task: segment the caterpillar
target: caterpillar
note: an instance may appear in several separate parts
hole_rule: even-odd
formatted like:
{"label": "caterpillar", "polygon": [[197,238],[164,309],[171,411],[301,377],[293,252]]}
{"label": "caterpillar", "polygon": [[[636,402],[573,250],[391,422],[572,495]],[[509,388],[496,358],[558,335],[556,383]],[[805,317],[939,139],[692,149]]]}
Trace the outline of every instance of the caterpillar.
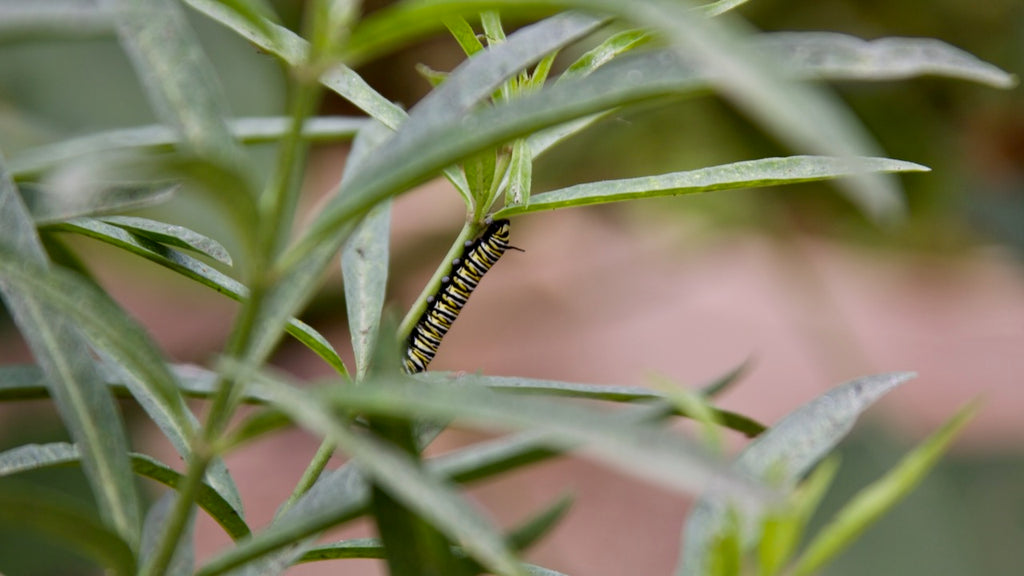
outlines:
{"label": "caterpillar", "polygon": [[439,292],[427,299],[427,308],[410,333],[404,361],[405,372],[412,374],[424,371],[435,356],[442,341],[483,276],[498,260],[509,246],[510,230],[509,220],[490,221],[488,228],[474,241],[467,241],[461,257],[453,260],[453,269],[450,277],[443,278]]}

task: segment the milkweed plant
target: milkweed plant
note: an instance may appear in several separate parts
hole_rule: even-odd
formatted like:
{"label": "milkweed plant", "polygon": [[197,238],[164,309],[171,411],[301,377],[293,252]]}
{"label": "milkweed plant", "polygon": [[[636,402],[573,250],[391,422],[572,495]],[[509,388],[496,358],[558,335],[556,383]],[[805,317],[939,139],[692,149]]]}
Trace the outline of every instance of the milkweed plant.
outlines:
{"label": "milkweed plant", "polygon": [[[825,86],[826,81],[873,82],[932,75],[1006,89],[1015,78],[940,40],[912,38],[861,39],[829,32],[758,33],[731,11],[744,0],[699,4],[677,0],[404,0],[364,16],[357,0],[309,0],[299,34],[283,25],[266,0],[100,0],[96,3],[11,0],[0,5],[3,42],[56,41],[88,32],[116,37],[159,124],[90,133],[6,153],[0,161],[0,293],[35,363],[0,367],[0,399],[9,403],[46,396],[55,405],[72,442],[15,446],[0,452],[0,476],[60,466],[81,466],[99,514],[64,494],[13,480],[0,491],[0,526],[35,532],[60,546],[76,550],[109,574],[281,574],[298,562],[332,562],[343,575],[349,558],[382,558],[392,575],[556,575],[556,569],[527,564],[521,555],[556,524],[568,505],[561,499],[513,529],[500,529],[460,489],[570,451],[661,486],[697,496],[681,536],[676,575],[814,574],[922,479],[973,412],[970,404],[814,534],[805,534],[807,522],[838,469],[829,454],[867,407],[914,375],[906,373],[871,375],[838,385],[770,427],[713,405],[715,396],[739,377],[734,369],[703,389],[684,391],[423,371],[473,287],[457,286],[470,264],[502,265],[472,252],[493,247],[492,221],[512,229],[536,212],[657,197],[829,180],[870,218],[891,223],[902,216],[897,173],[928,171],[916,163],[884,157],[859,121]],[[532,195],[531,163],[546,151],[602,120],[637,106],[666,106],[712,93],[722,98],[796,154],[635,178],[591,182]],[[93,278],[68,239],[85,235],[157,264],[242,303],[225,346],[206,367],[171,364],[150,336]],[[465,220],[448,253],[403,319],[384,314],[391,199],[440,176],[465,202]],[[323,442],[272,523],[256,531],[248,522],[225,455],[286,427],[303,427]],[[287,72],[289,107],[278,117],[230,117],[215,71],[191,27],[195,19],[208,19],[279,60]],[[434,90],[407,111],[384,98],[352,69],[425,37],[445,34],[468,55],[454,71],[427,73]],[[318,289],[324,271],[340,264],[354,359],[345,361],[322,335],[296,317]],[[345,172],[308,226],[295,223],[300,183],[311,143],[351,141]],[[216,241],[182,226],[118,213],[176,199],[180,186],[202,191],[203,203],[227,222],[234,258]],[[267,360],[286,332],[337,373],[333,381],[304,385],[267,367]],[[133,449],[116,401],[130,397],[182,457],[174,466]],[[452,422],[499,434],[437,458],[422,458],[422,449]],[[196,563],[192,533],[199,508],[216,522],[235,544]],[[695,419],[706,432],[732,428],[752,439],[738,455],[723,455],[710,433],[694,438],[667,425],[678,417]],[[361,517],[370,517],[379,537],[323,543],[321,533]],[[275,142],[273,169],[261,180],[246,145]],[[356,117],[316,116],[324,95],[341,97],[362,112]],[[163,485],[163,494],[148,504],[136,487],[138,475]],[[412,346],[426,347],[420,366],[408,362]],[[328,470],[331,455],[344,456],[346,465]],[[614,410],[565,397],[622,405]]]}

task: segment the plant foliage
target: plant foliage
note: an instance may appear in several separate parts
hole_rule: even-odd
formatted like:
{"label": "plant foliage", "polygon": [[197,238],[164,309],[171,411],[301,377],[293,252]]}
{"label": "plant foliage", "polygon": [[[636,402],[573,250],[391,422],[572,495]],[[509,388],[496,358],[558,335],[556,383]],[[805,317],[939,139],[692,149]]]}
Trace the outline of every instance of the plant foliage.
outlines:
{"label": "plant foliage", "polygon": [[[892,222],[903,210],[895,174],[928,170],[912,162],[885,158],[850,111],[816,80],[877,81],[933,74],[1005,89],[1013,77],[941,41],[897,38],[870,41],[829,33],[757,33],[731,12],[737,0],[698,6],[676,0],[405,0],[361,18],[357,0],[310,0],[303,30],[291,31],[261,0],[102,0],[98,3],[11,1],[0,4],[0,42],[69,41],[86,37],[116,37],[158,122],[68,137],[0,157],[0,294],[35,357],[35,365],[0,368],[0,401],[50,397],[73,442],[15,447],[0,453],[0,476],[59,466],[82,466],[101,518],[92,520],[79,503],[27,487],[0,490],[0,524],[37,531],[117,574],[278,574],[297,562],[383,557],[395,574],[558,574],[523,562],[518,553],[552,528],[569,504],[561,500],[507,534],[459,490],[459,484],[491,478],[570,450],[666,487],[702,495],[687,524],[678,574],[736,573],[754,548],[762,574],[780,573],[794,557],[800,534],[835,469],[816,467],[865,409],[909,374],[870,376],[839,386],[771,428],[711,405],[712,396],[739,375],[736,370],[698,394],[478,375],[401,374],[396,342],[404,341],[465,241],[478,236],[488,216],[518,220],[537,211],[829,179],[872,217]],[[623,180],[592,182],[532,195],[532,162],[552,147],[618,111],[708,95],[720,94],[795,154]],[[149,335],[89,275],[87,266],[42,240],[80,234],[146,259],[242,303],[230,338],[211,369],[172,365]],[[465,202],[467,218],[446,259],[401,322],[382,321],[389,260],[390,199],[443,174]],[[223,457],[248,441],[294,424],[323,438],[323,445],[273,523],[257,531],[247,524],[238,492]],[[215,69],[193,29],[193,18],[208,19],[279,60],[288,73],[291,103],[281,117],[232,118]],[[795,560],[795,573],[812,573],[917,482],[967,418],[962,414],[887,477],[861,495]],[[352,69],[425,36],[447,31],[468,57],[449,73],[425,71],[436,88],[407,113],[383,97]],[[356,364],[352,371],[322,335],[296,318],[339,255]],[[296,227],[299,184],[310,144],[355,138],[344,174],[309,226]],[[202,190],[207,206],[232,226],[224,233],[240,253],[186,227],[123,214],[143,206],[174,201],[181,184]],[[132,450],[114,396],[131,396],[181,455],[183,472]],[[286,332],[317,354],[338,377],[317,387],[302,386],[267,369],[269,355]],[[734,461],[663,423],[677,415],[759,437]],[[506,434],[440,458],[423,460],[421,450],[450,422]],[[237,544],[195,567],[191,534],[197,507],[216,521]],[[382,538],[316,544],[322,532],[367,514],[375,520]],[[314,114],[327,92],[361,109],[361,117],[325,117]],[[136,475],[151,478],[173,490],[148,508],[136,491]],[[274,163],[264,179],[245,145],[276,142]],[[592,47],[572,63],[558,64],[560,51],[587,39]],[[184,398],[204,398],[205,416],[198,419]],[[637,405],[613,410],[563,398]],[[324,470],[335,451],[350,459],[338,470]],[[510,35],[502,29],[509,18],[523,26]]]}

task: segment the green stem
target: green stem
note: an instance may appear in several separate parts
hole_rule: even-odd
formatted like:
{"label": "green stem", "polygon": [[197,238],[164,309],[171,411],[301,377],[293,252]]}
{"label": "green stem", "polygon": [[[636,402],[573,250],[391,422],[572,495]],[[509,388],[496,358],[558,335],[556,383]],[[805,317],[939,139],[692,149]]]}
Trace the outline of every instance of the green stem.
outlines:
{"label": "green stem", "polygon": [[[316,106],[320,93],[319,85],[309,82],[299,82],[291,107],[291,123],[287,134],[279,149],[275,172],[268,189],[261,199],[258,227],[260,231],[258,251],[253,255],[250,297],[245,300],[224,353],[229,358],[245,358],[252,341],[253,329],[267,295],[269,262],[273,261],[288,234],[300,191],[295,168],[305,157],[306,146],[302,139],[302,129],[306,118]],[[192,451],[194,456],[189,463],[185,482],[181,487],[155,554],[142,573],[146,576],[159,576],[165,572],[184,530],[202,480],[214,456],[210,447],[215,445],[242,398],[244,389],[234,378],[222,378],[218,380],[217,390],[200,435],[193,442]]]}
{"label": "green stem", "polygon": [[399,341],[405,341],[423,313],[427,305],[426,299],[437,292],[440,287],[442,278],[451,273],[452,265],[452,260],[460,256],[464,248],[464,244],[479,234],[481,227],[474,223],[466,223],[446,255],[444,259],[417,298],[400,324],[398,332]]}
{"label": "green stem", "polygon": [[321,86],[314,81],[301,81],[296,84],[290,107],[291,122],[289,129],[281,143],[274,173],[260,203],[261,221],[265,224],[261,236],[261,248],[271,259],[284,247],[291,229],[290,225],[293,220],[301,189],[300,174],[295,168],[305,160],[308,150],[308,144],[302,137],[304,122],[315,110],[322,94]]}
{"label": "green stem", "polygon": [[198,451],[193,448],[193,458],[188,467],[188,472],[183,482],[179,487],[179,493],[158,545],[150,559],[140,572],[140,576],[162,576],[166,572],[182,534],[188,522],[191,510],[203,478],[212,458],[204,451]]}
{"label": "green stem", "polygon": [[283,516],[303,495],[307,493],[320,476],[335,450],[335,446],[333,442],[325,439],[322,443],[291,494],[286,501],[279,509],[275,516],[275,521]]}

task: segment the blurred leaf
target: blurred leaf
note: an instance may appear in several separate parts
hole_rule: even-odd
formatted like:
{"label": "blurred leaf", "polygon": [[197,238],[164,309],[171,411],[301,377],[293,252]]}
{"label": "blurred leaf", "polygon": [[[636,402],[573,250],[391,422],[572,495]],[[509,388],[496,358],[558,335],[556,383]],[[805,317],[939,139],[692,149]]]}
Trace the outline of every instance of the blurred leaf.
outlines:
{"label": "blurred leaf", "polygon": [[512,547],[521,551],[526,550],[545,536],[560,522],[569,511],[574,501],[573,494],[563,494],[558,499],[535,514],[524,523],[511,531],[507,537]]}
{"label": "blurred leaf", "polygon": [[96,521],[91,510],[59,492],[26,486],[14,486],[8,485],[0,493],[0,525],[10,530],[37,532],[53,543],[76,550],[97,562],[111,574],[129,576],[135,574],[135,558],[129,545],[115,533]]}
{"label": "blurred leaf", "polygon": [[174,378],[166,367],[160,351],[152,342],[143,328],[130,318],[105,294],[92,285],[65,271],[56,269],[49,270],[28,263],[4,250],[0,250],[0,277],[6,285],[32,295],[55,313],[75,323],[95,346],[110,355],[133,376],[132,393],[159,423],[170,424],[177,429],[183,438],[187,438],[192,427],[192,421],[177,388]]}
{"label": "blurred leaf", "polygon": [[[363,471],[373,477],[374,482],[409,509],[420,515],[432,525],[454,541],[460,543],[468,554],[497,574],[521,574],[516,557],[507,547],[500,534],[465,500],[445,482],[425,472],[409,457],[396,448],[371,436],[360,436],[348,429],[314,396],[285,384],[261,378],[273,403],[302,426],[328,439],[354,460]],[[344,388],[359,389],[377,389],[376,385]]]}
{"label": "blurred leaf", "polygon": [[864,489],[840,510],[830,523],[820,530],[790,571],[793,576],[803,576],[815,573],[826,563],[845,549],[872,524],[911,492],[938,462],[957,435],[975,415],[979,407],[977,403],[970,403],[962,409],[940,429],[902,459],[900,463],[882,478]]}
{"label": "blurred leaf", "polygon": [[[583,384],[515,377],[484,376],[459,373],[426,372],[414,376],[418,380],[439,383],[456,383],[474,386],[482,386],[507,392],[568,397],[619,402],[666,400],[666,395],[657,391],[639,387]],[[750,436],[755,436],[763,431],[764,427],[756,422],[738,413],[714,408],[715,412],[722,421],[722,425]],[[677,413],[684,416],[691,416],[690,412],[680,409]]]}
{"label": "blurred leaf", "polygon": [[[101,353],[100,355],[105,361],[102,367],[105,381],[121,383],[145,411],[184,460],[188,461],[192,454],[192,440],[199,428],[199,424],[191,411],[180,396],[176,402],[168,403],[155,396],[139,378],[143,377]],[[233,513],[239,516],[243,514],[242,502],[236,485],[222,459],[214,457],[206,470],[205,479],[231,506]],[[178,381],[172,376],[175,386]],[[169,374],[171,370],[164,369]]]}
{"label": "blurred leaf", "polygon": [[[510,532],[507,538],[513,547],[518,550],[524,550],[548,533],[568,511],[573,501],[572,495],[563,495],[552,504],[544,508],[540,513],[536,514],[526,523]],[[372,558],[385,558],[384,549],[380,540],[375,538],[363,538],[361,539],[349,539],[328,544],[319,545],[305,552],[298,561],[302,563],[333,559]]]}
{"label": "blurred leaf", "polygon": [[626,30],[615,34],[602,41],[599,45],[586,52],[570,65],[560,77],[558,81],[584,77],[615,58],[649,42],[652,38],[649,32],[641,30]]}
{"label": "blurred leaf", "polygon": [[928,171],[924,166],[904,161],[881,158],[865,158],[850,160],[842,158],[808,156],[780,157],[740,162],[688,171],[626,179],[580,184],[553,191],[535,195],[528,206],[510,206],[498,211],[494,217],[501,218],[545,210],[646,198],[663,197],[711,191],[758,187],[841,178],[865,172],[905,172]]}
{"label": "blurred leaf", "polygon": [[[48,229],[79,233],[113,245],[165,267],[215,290],[237,301],[241,301],[248,297],[248,288],[206,264],[192,257],[131,234],[122,229],[97,220],[81,218],[64,222],[48,227]],[[286,327],[286,331],[317,354],[341,374],[347,374],[347,370],[341,358],[326,339],[310,326],[299,320],[292,318]]]}
{"label": "blurred leaf", "polygon": [[389,241],[391,210],[391,203],[382,203],[371,211],[348,240],[343,251],[341,260],[348,320],[357,372],[357,380],[361,381],[366,375],[378,336],[386,289],[389,259]]}
{"label": "blurred leaf", "polygon": [[[293,68],[302,66],[306,61],[310,46],[305,40],[287,28],[276,24],[268,24],[266,32],[257,30],[236,13],[226,8],[214,0],[184,0],[187,5],[242,36],[263,50],[280,58],[288,65]],[[404,120],[405,114],[402,109],[378,93],[360,76],[350,68],[338,63],[320,75],[320,83],[334,91],[373,118],[394,129]]]}
{"label": "blurred leaf", "polygon": [[508,171],[508,186],[506,194],[507,201],[512,205],[521,205],[530,203],[532,184],[532,155],[527,139],[518,139],[513,144],[510,163]]}
{"label": "blurred leaf", "polygon": [[[637,30],[630,30],[615,34],[582,56],[575,62],[558,78],[557,82],[584,77],[615,58],[647,43],[652,38],[648,32]],[[602,112],[538,131],[527,138],[532,156],[535,159],[557,144],[589,127],[604,118],[615,110],[607,110]]]}
{"label": "blurred leaf", "polygon": [[742,565],[742,551],[740,529],[737,517],[734,510],[729,510],[726,523],[715,536],[711,548],[708,552],[710,568],[708,572],[709,576],[739,576]]}
{"label": "blurred leaf", "polygon": [[[664,400],[663,396],[653,391],[637,387],[581,384],[510,377],[472,376],[463,375],[459,378],[471,378],[479,383],[507,392],[517,392],[619,402],[631,402]],[[0,367],[0,401],[7,401],[42,398],[47,395],[42,375],[37,367],[24,365]],[[193,365],[182,364],[171,366],[176,376],[181,393],[187,396],[199,398],[210,398],[216,393],[216,373]],[[718,410],[723,425],[749,437],[756,436],[764,431],[764,426],[745,416],[728,410]],[[428,372],[417,375],[417,379],[439,382],[452,381],[451,373]],[[244,398],[244,402],[262,404],[268,399],[259,389],[249,389]],[[128,394],[125,384],[112,375],[108,375],[108,384],[119,396]],[[722,382],[738,376],[740,371],[734,370],[718,380]]]}
{"label": "blurred leaf", "polygon": [[249,24],[262,32],[267,33],[270,31],[269,23],[277,21],[277,17],[271,5],[265,0],[215,0],[241,17]]}
{"label": "blurred leaf", "polygon": [[[56,443],[23,445],[0,453],[0,477],[13,475],[32,470],[80,464],[83,458],[77,446],[67,443]],[[214,489],[204,484],[197,495],[197,504],[213,517],[233,539],[237,540],[250,535],[249,529],[233,505],[226,500]],[[176,488],[183,479],[181,474],[147,455],[130,453],[132,471],[136,474],[154,480],[171,488]]]}
{"label": "blurred leaf", "polygon": [[[140,551],[140,564],[145,564],[154,551],[160,539],[177,495],[173,490],[166,493],[153,504],[146,516],[142,534],[142,543]],[[194,539],[195,515],[194,510],[190,515],[187,527],[179,541],[173,558],[165,574],[169,576],[190,576],[194,568]]]}
{"label": "blurred leaf", "polygon": [[883,38],[869,41],[843,34],[828,32],[782,32],[762,35],[757,41],[757,45],[780,57],[781,61],[798,69],[813,69],[816,75],[835,80],[895,80],[927,75],[971,81],[997,88],[1010,88],[1016,85],[1017,78],[967,52],[939,40],[928,38]]}
{"label": "blurred leaf", "polygon": [[[713,87],[777,138],[799,151],[849,158],[878,155],[877,146],[850,111],[828,93],[810,85],[792,82],[777,64],[751,45],[748,31],[734,18],[708,18],[692,10],[691,6],[672,0],[637,2],[621,0],[560,0],[544,3],[551,7],[574,8],[617,15],[634,24],[663,33],[678,55],[692,59]],[[495,1],[436,0],[427,2],[404,2],[376,12],[365,19],[353,33],[347,55],[355,61],[380,53],[435,28],[437,19],[483,9],[537,8],[540,3],[523,3],[516,0]],[[844,184],[844,189],[868,214],[880,219],[891,219],[900,215],[902,207],[899,191],[892,179],[863,172]],[[634,70],[627,81],[634,84],[655,84],[659,73]]]}
{"label": "blurred leaf", "polygon": [[[510,76],[554,50],[588,34],[600,25],[600,21],[577,14],[563,14],[521,29],[508,38],[507,42],[483,52],[459,66],[442,85],[419,102],[396,136],[382,146],[378,154],[347,174],[346,185],[334,196],[314,223],[311,232],[302,240],[304,247],[292,251],[291,263],[301,258],[315,244],[322,244],[344,221],[365,211],[374,203],[400,191],[400,186],[376,197],[360,192],[356,181],[375,180],[374,172],[382,169],[381,155],[389,157],[385,151],[395,148],[397,140],[407,144],[421,136],[431,137],[434,131],[461,125],[461,116],[492,94]],[[414,179],[419,182],[474,152],[483,151],[487,146],[480,146],[463,153],[449,156]],[[416,156],[443,146],[445,141],[439,139],[410,157],[395,158],[387,172],[401,173],[403,164]],[[495,146],[511,138],[493,139],[490,145]],[[456,181],[448,170],[445,175]],[[469,125],[465,129],[476,130]]]}
{"label": "blurred leaf", "polygon": [[376,538],[362,538],[360,539],[350,539],[334,543],[319,545],[306,552],[299,561],[303,563],[325,560],[338,559],[371,558],[383,559],[385,555],[385,550],[380,540]]}
{"label": "blurred leaf", "polygon": [[145,237],[161,244],[193,251],[206,255],[215,260],[229,266],[233,263],[229,253],[220,243],[213,239],[187,228],[145,218],[124,216],[110,216],[100,219],[105,222],[126,230],[136,235]]}
{"label": "blurred leaf", "polygon": [[763,576],[771,576],[780,572],[795,550],[812,515],[816,511],[837,473],[840,463],[836,456],[825,460],[811,472],[808,478],[792,495],[790,504],[766,516],[758,549],[758,560],[759,574]]}
{"label": "blurred leaf", "polygon": [[76,217],[102,214],[137,209],[163,203],[170,199],[180,185],[166,182],[152,183],[104,185],[91,186],[83,183],[73,193],[61,187],[53,188],[28,184],[21,187],[21,194],[34,221],[39,224],[61,221]]}
{"label": "blurred leaf", "polygon": [[[16,178],[32,176],[79,157],[94,155],[98,153],[128,149],[143,149],[153,151],[162,151],[170,149],[181,141],[177,133],[166,125],[148,125],[96,132],[20,151],[11,158],[10,169]],[[228,127],[233,137],[244,143],[253,144],[276,142],[286,134],[290,118],[276,116],[272,117],[242,117],[228,120]],[[340,116],[308,117],[303,126],[302,136],[310,142],[335,142],[350,138],[369,121],[363,118]]]}
{"label": "blurred leaf", "polygon": [[198,40],[178,3],[171,0],[103,0],[101,5],[113,11],[117,17],[119,37],[158,118],[177,131],[184,149],[242,177],[245,173],[244,156],[225,124],[228,107],[215,71],[204,53]]}
{"label": "blurred leaf", "polygon": [[443,19],[443,23],[467,56],[471,56],[483,50],[484,47],[475,31],[466,19],[459,16]]}
{"label": "blurred leaf", "polygon": [[[860,414],[886,393],[915,376],[911,373],[892,373],[865,377],[844,383],[797,409],[748,445],[733,464],[737,472],[748,476],[770,480],[772,485],[788,490],[812,467],[838,444],[852,428]],[[681,559],[676,572],[679,576],[704,575],[707,571],[707,553],[710,544],[726,523],[733,505],[717,491],[702,496],[691,510],[685,525]],[[752,530],[761,525],[762,516],[748,512],[741,519],[741,529]]]}
{"label": "blurred leaf", "polygon": [[710,16],[716,16],[724,13],[742,5],[748,2],[750,0],[717,0],[717,1],[702,5],[698,8]]}
{"label": "blurred leaf", "polygon": [[109,11],[99,9],[91,3],[72,0],[23,1],[23,2],[8,0],[0,3],[0,45],[15,42],[53,40],[88,39],[109,36],[114,33],[114,17]]}
{"label": "blurred leaf", "polygon": [[[354,229],[354,225],[337,231],[314,250],[305,260],[273,286],[265,298],[264,305],[253,329],[254,336],[245,355],[245,360],[253,366],[259,365],[270,354],[280,337],[281,327],[291,314],[295,314],[312,294],[324,271],[337,254]],[[348,179],[355,168],[376,151],[380,143],[392,135],[384,123],[371,122],[358,132],[346,161],[342,182]],[[343,365],[340,371],[344,374],[348,374]]]}
{"label": "blurred leaf", "polygon": [[530,564],[525,564],[526,573],[530,576],[568,576],[563,573],[539,566]]}
{"label": "blurred leaf", "polygon": [[448,73],[435,70],[426,65],[418,62],[415,66],[415,71],[433,87],[437,86],[444,82],[448,75]]}
{"label": "blurred leaf", "polygon": [[[315,544],[316,535],[326,529],[347,521],[364,513],[368,500],[369,490],[357,470],[350,464],[334,471],[325,473],[307,494],[281,519],[249,540],[215,558],[200,571],[201,576],[210,576],[221,573],[256,558],[264,557],[261,562],[252,566],[271,566],[281,570],[290,565]],[[562,450],[551,447],[551,440],[542,434],[526,432],[515,436],[477,444],[469,448],[445,455],[427,463],[435,472],[458,482],[469,482],[500,474],[505,471],[548,459],[561,454]],[[672,412],[664,405],[631,410],[626,417],[637,420],[663,419]],[[255,568],[245,574],[263,574],[262,570]],[[287,546],[301,538],[301,545]],[[434,434],[440,431],[438,427],[433,429]]]}
{"label": "blurred leaf", "polygon": [[369,492],[368,487],[357,467],[351,463],[334,470],[325,472],[309,491],[299,499],[296,504],[267,528],[245,541],[213,558],[197,572],[197,576],[213,576],[244,565],[242,573],[247,576],[281,574],[288,567],[299,561],[307,551],[315,548],[317,537],[321,531],[344,523],[365,513]]}
{"label": "blurred leaf", "polygon": [[698,392],[681,387],[676,382],[658,377],[656,384],[659,389],[663,390],[666,401],[673,405],[677,413],[684,414],[700,424],[704,444],[715,454],[725,454],[722,433],[722,428],[726,427],[724,415],[719,412],[717,408],[711,405],[707,398]]}
{"label": "blurred leaf", "polygon": [[[40,283],[47,289],[52,288],[48,276],[46,256],[32,223],[0,156],[0,294],[19,329],[46,375],[45,383],[71,436],[83,447],[83,467],[103,519],[133,549],[137,545],[140,522],[140,507],[127,456],[128,445],[120,415],[95,366],[88,343],[70,316],[63,313],[62,309],[33,286]],[[80,295],[76,287],[65,292],[62,296],[75,300]],[[116,317],[107,319],[111,325],[116,324]],[[74,306],[83,306],[85,302],[77,301]],[[80,286],[92,287],[81,281]]]}
{"label": "blurred leaf", "polygon": [[[441,386],[437,382],[377,380],[371,385],[357,387],[345,386],[329,386],[318,390],[318,398],[343,410],[412,419],[443,420],[453,419],[484,428],[523,428],[548,434],[550,443],[556,447],[583,445],[581,451],[627,472],[678,490],[689,490],[714,480],[721,489],[749,502],[762,502],[770,498],[770,493],[758,484],[726,471],[725,466],[683,435],[648,424],[610,415],[604,412],[573,405],[491,391],[481,387],[458,384]],[[257,374],[253,376],[255,383],[275,383],[267,374]]]}

